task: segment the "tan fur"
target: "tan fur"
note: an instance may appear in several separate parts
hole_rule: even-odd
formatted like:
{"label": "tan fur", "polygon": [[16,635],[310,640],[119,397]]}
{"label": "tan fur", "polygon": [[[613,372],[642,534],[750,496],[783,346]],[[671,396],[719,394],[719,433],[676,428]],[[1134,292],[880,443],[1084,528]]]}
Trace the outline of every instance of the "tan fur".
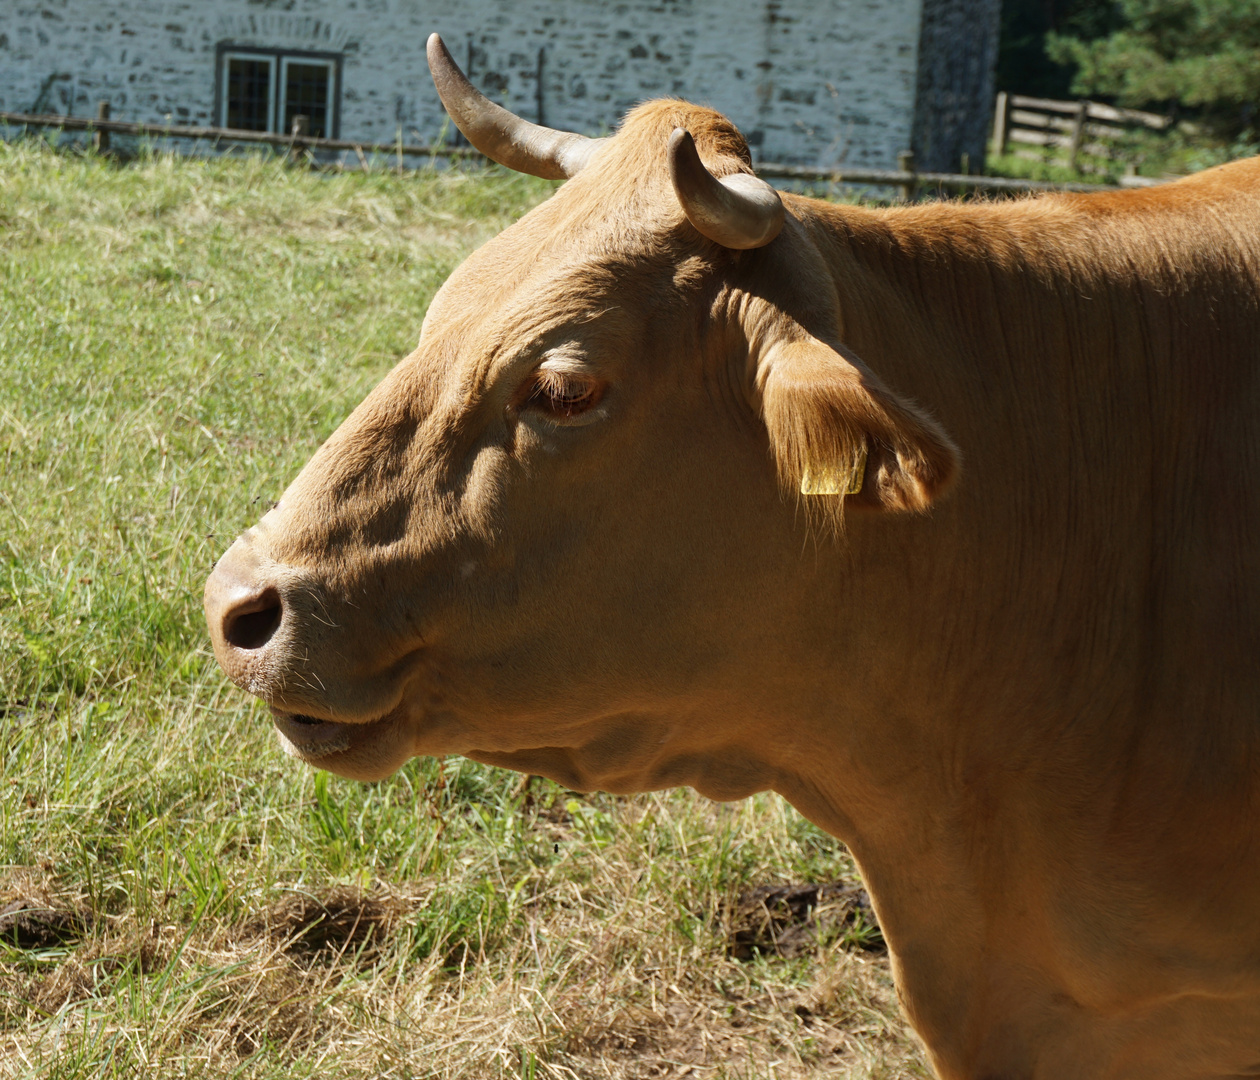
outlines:
{"label": "tan fur", "polygon": [[[945,1080],[1201,1080],[1255,1074],[1260,1061],[1260,432],[1260,161],[1240,162],[1149,191],[868,211],[788,196],[785,230],[764,249],[727,252],[692,230],[673,196],[663,154],[672,128],[687,127],[715,174],[749,170],[747,147],[729,122],[711,111],[668,100],[637,108],[581,174],[459,268],[431,305],[418,346],[344,423],[265,518],[227,553],[206,588],[215,651],[231,677],[280,709],[329,721],[299,755],[349,776],[382,777],[413,754],[459,753],[581,787],[630,792],[686,783],[719,800],[772,788],[849,845],[860,864],[888,939],[904,1004]],[[551,424],[525,406],[545,359],[601,387],[598,407],[571,426]],[[234,610],[271,588],[284,618],[265,647],[237,648],[227,638]],[[800,496],[805,469],[849,466],[867,451],[860,495]],[[810,537],[812,516],[838,523],[847,506],[843,536]]]}

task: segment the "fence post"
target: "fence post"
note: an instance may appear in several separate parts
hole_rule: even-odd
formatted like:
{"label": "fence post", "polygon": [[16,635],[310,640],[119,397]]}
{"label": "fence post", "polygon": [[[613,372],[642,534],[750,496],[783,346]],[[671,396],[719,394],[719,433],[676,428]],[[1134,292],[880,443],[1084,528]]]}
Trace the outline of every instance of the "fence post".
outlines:
{"label": "fence post", "polygon": [[[109,153],[110,148],[110,132],[97,129],[93,135],[93,148],[99,154]],[[109,121],[111,108],[109,101],[98,101],[97,120]]]}
{"label": "fence post", "polygon": [[1083,138],[1090,102],[1086,100],[1081,100],[1078,105],[1070,138],[1068,164],[1070,168],[1076,169],[1078,156]]}
{"label": "fence post", "polygon": [[[897,158],[898,164],[898,169],[902,172],[914,174],[915,170],[915,160],[913,152],[907,150],[899,153]],[[917,184],[913,177],[909,181],[899,184],[901,202],[913,202],[917,193]]]}
{"label": "fence post", "polygon": [[1001,91],[996,96],[992,142],[992,151],[995,157],[1005,155],[1009,136],[1010,125],[1009,118],[1009,98],[1007,92]]}
{"label": "fence post", "polygon": [[544,79],[545,47],[540,47],[537,54],[536,75],[536,100],[537,122],[538,126],[545,126],[544,113]]}
{"label": "fence post", "polygon": [[298,143],[307,135],[309,128],[309,119],[307,115],[298,114],[293,116],[291,126],[288,154],[290,161],[296,161],[296,151]]}

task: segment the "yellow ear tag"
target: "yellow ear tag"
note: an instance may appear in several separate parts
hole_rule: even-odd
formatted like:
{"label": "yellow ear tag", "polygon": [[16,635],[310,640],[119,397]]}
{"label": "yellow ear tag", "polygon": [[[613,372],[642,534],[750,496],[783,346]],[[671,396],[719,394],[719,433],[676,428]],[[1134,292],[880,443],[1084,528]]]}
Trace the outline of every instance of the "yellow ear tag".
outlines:
{"label": "yellow ear tag", "polygon": [[864,474],[867,458],[867,449],[863,446],[853,467],[849,469],[834,467],[825,467],[817,469],[806,469],[802,477],[800,489],[801,493],[807,495],[833,495],[856,494],[862,490]]}

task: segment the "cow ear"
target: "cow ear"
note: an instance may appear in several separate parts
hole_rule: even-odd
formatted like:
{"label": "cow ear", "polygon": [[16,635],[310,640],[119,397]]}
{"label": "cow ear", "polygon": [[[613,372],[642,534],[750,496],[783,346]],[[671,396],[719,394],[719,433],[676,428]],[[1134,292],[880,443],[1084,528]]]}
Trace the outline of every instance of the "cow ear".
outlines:
{"label": "cow ear", "polygon": [[855,357],[804,333],[800,337],[771,344],[757,366],[757,385],[764,420],[782,484],[808,506],[839,525],[845,506],[895,511],[924,511],[945,491],[959,470],[960,452],[936,422],[913,405],[892,393]]}

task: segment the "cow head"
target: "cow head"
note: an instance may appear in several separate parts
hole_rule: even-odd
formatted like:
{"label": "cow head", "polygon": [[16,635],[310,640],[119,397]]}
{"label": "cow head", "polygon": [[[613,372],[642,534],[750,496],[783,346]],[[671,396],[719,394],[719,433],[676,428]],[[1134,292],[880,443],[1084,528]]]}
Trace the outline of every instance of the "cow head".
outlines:
{"label": "cow head", "polygon": [[801,556],[810,528],[835,529],[845,504],[873,513],[927,507],[952,477],[956,452],[934,423],[895,396],[842,345],[836,286],[807,224],[752,172],[745,140],[721,115],[674,100],[635,109],[615,136],[597,141],[537,128],[492,105],[469,86],[434,36],[429,60],[447,108],[476,146],[503,163],[541,175],[572,177],[554,196],[467,259],[434,297],[415,348],[316,453],[275,507],[222,557],[206,587],[205,608],[217,658],[235,683],[268,701],[286,749],[311,763],[354,778],[382,778],[413,755],[455,753],[550,776],[572,787],[630,791],[687,783],[724,799],[769,786],[765,731],[787,654],[829,663],[805,623],[817,604],[819,559]]}

